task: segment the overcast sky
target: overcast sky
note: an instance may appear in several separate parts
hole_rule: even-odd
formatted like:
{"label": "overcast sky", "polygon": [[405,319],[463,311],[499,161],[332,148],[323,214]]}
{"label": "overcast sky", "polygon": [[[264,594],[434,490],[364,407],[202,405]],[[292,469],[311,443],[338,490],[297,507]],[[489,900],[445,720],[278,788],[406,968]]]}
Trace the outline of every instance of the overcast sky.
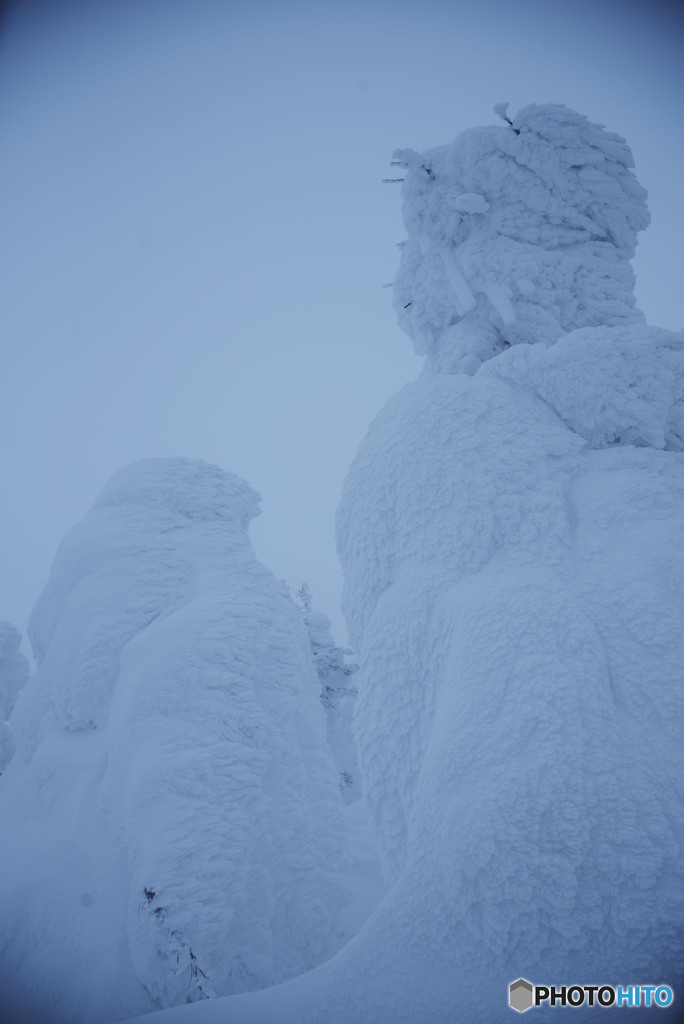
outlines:
{"label": "overcast sky", "polygon": [[509,100],[512,112],[527,103],[563,102],[628,138],[653,216],[635,259],[638,301],[652,324],[683,328],[684,28],[679,2],[514,0],[273,3],[218,0],[25,0],[9,6],[0,35],[0,182],[2,270],[0,613],[23,631],[64,532],[82,518],[114,470],[144,456],[181,455],[205,459],[247,479],[263,496],[262,514],[250,530],[258,556],[294,589],[307,580],[317,606],[333,619],[337,640],[345,641],[339,606],[341,579],[334,548],[334,511],[345,472],[373,415],[422,366],[393,319],[390,288],[402,235],[399,187],[379,184],[395,147],[423,148],[448,142],[467,126],[498,123],[491,106]]}

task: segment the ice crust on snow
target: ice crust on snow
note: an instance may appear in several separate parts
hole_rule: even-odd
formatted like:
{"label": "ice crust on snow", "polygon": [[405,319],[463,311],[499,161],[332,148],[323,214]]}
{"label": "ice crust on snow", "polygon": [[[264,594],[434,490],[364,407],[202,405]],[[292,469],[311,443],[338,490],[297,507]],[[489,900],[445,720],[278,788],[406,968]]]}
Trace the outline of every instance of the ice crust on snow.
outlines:
{"label": "ice crust on snow", "polygon": [[0,901],[3,989],[42,1020],[112,1021],[156,1008],[272,984],[317,965],[339,941],[340,913],[346,898],[343,809],[305,628],[298,609],[253,554],[246,531],[259,497],[243,480],[203,463],[183,458],[142,461],[116,475],[83,521],[64,538],[45,590],[34,611],[29,630],[40,666],[17,704],[12,722],[18,751],[2,781],[2,815],[6,828]]}
{"label": "ice crust on snow", "polygon": [[631,259],[639,232],[649,224],[645,192],[634,177],[631,152],[622,138],[562,105],[532,105],[522,109],[510,125],[467,129],[451,145],[436,147],[421,154],[411,150],[398,150],[393,158],[406,166],[403,212],[408,235],[394,287],[394,304],[401,324],[432,370],[469,373],[509,345],[539,343],[548,345],[567,332],[584,327],[615,327],[644,321],[634,304]]}

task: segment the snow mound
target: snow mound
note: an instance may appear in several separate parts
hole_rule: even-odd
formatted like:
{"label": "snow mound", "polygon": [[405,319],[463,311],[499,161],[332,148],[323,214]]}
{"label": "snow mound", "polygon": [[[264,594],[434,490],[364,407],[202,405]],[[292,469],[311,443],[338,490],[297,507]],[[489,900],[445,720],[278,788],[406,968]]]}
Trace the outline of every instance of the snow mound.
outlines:
{"label": "snow mound", "polygon": [[153,1009],[272,984],[314,967],[339,943],[339,914],[346,897],[343,811],[307,634],[298,610],[271,573],[254,558],[245,527],[257,510],[258,495],[240,479],[196,460],[146,460],[116,474],[85,519],[66,536],[29,626],[40,666],[18,702],[13,721],[18,748],[0,790],[6,833],[0,904],[3,988],[41,1020],[108,1021]]}
{"label": "snow mound", "polygon": [[468,129],[451,144],[422,152],[398,150],[393,159],[406,166],[403,212],[407,235],[394,288],[394,303],[400,323],[433,370],[474,373],[481,363],[507,347],[521,342],[550,344],[573,329],[596,326],[610,327],[642,322],[643,316],[634,308],[633,275],[629,262],[635,250],[637,233],[649,224],[645,192],[633,175],[631,153],[623,139],[562,105],[530,105],[505,125]]}

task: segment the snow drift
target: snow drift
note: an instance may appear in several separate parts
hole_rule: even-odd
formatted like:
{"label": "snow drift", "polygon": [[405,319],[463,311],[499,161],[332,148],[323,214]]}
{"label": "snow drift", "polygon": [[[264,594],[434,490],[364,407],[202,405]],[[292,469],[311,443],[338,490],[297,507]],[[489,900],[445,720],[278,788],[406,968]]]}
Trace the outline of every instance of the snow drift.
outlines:
{"label": "snow drift", "polygon": [[212,466],[183,458],[142,461],[116,474],[85,519],[64,538],[46,588],[33,613],[29,631],[40,667],[20,698],[12,723],[18,750],[2,782],[3,860],[0,924],[3,993],[34,1020],[104,1022],[157,1008],[272,984],[319,964],[337,938],[339,910],[345,899],[342,806],[307,636],[300,614],[280,584],[256,561],[247,536],[247,523],[257,512],[258,497],[245,482]]}

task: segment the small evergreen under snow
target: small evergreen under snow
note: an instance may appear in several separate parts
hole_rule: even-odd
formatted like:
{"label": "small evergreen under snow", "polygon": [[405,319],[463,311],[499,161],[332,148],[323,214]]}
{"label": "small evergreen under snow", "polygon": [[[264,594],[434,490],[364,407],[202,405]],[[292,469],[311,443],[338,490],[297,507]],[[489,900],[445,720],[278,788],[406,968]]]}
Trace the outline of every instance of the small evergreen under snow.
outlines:
{"label": "small evergreen under snow", "polygon": [[[634,304],[630,259],[648,214],[625,141],[563,106],[531,106],[512,119],[501,105],[501,125],[464,132],[451,146],[394,155],[405,166],[404,215],[408,234],[394,290],[400,322],[426,359],[425,373],[389,402],[371,425],[344,483],[337,524],[347,621],[360,668],[353,676],[304,590],[302,614],[255,560],[244,532],[257,500],[246,484],[212,468],[182,460],[141,463],[117,476],[85,521],[66,538],[30,629],[40,664],[13,717],[18,747],[2,786],[9,873],[1,903],[6,985],[30,1006],[60,1006],[55,1019],[98,1021],[226,992],[237,994],[162,1011],[167,1024],[502,1024],[511,1019],[507,984],[521,976],[537,984],[671,984],[674,1006],[639,1013],[639,1020],[676,1021],[681,1000],[684,923],[684,336],[648,327]],[[343,920],[345,854],[337,776],[357,753],[363,798],[346,807],[355,899]],[[363,836],[366,807],[377,842],[387,891],[365,923],[379,892],[372,844]],[[334,725],[354,698],[355,753]],[[346,926],[358,933],[325,963],[324,959]],[[600,1008],[573,1009],[573,1021],[594,1020]],[[335,760],[326,740],[320,681]]]}
{"label": "small evergreen under snow", "polygon": [[358,671],[358,665],[347,663],[346,656],[352,652],[336,646],[332,637],[330,620],[322,613],[313,610],[311,595],[305,583],[297,593],[303,607],[303,618],[309,634],[313,659],[321,686],[320,698],[327,715],[327,736],[339,773],[339,788],[346,804],[359,800],[360,794],[355,743],[352,733],[352,719],[355,702],[358,692],[352,682],[354,674]]}

